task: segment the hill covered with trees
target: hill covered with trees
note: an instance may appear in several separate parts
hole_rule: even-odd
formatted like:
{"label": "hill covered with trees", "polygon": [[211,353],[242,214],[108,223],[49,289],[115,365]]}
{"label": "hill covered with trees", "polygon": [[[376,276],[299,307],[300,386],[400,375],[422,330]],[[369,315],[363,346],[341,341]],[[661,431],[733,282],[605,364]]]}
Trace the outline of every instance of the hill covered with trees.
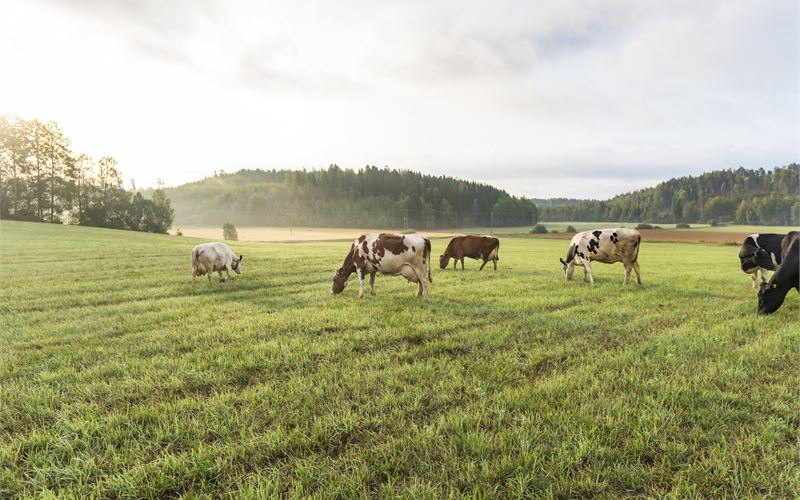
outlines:
{"label": "hill covered with trees", "polygon": [[21,119],[15,116],[0,116],[0,219],[6,219],[58,223],[65,223],[161,233],[165,233],[171,226],[174,215],[163,188],[153,189],[149,199],[134,189],[128,190],[123,187],[123,179],[114,157],[106,156],[95,162],[87,155],[71,152],[70,141],[57,123]]}
{"label": "hill covered with trees", "polygon": [[230,174],[222,172],[205,179],[165,190],[175,208],[176,224],[215,225],[230,222],[240,225],[286,226],[291,225],[320,226],[433,229],[471,226],[502,227],[536,224],[538,217],[537,205],[528,200],[511,196],[506,192],[489,185],[442,176],[432,176],[409,171],[369,166],[359,170],[345,169],[333,165],[321,170],[243,170]]}
{"label": "hill covered with trees", "polygon": [[540,219],[548,221],[593,221],[604,222],[627,221],[641,221],[661,223],[700,222],[778,225],[800,225],[800,165],[793,163],[784,167],[777,167],[772,170],[739,168],[708,172],[698,176],[689,176],[671,179],[653,187],[619,195],[607,200],[589,200],[575,204],[545,208],[541,208]]}

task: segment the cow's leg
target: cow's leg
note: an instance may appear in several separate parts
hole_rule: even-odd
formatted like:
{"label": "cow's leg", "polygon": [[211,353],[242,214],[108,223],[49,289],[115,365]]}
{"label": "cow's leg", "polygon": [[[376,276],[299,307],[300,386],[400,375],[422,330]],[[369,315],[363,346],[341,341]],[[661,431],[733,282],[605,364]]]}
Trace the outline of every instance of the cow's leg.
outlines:
{"label": "cow's leg", "polygon": [[419,287],[418,296],[423,296],[423,297],[428,295],[428,289],[429,283],[426,269],[424,268],[415,267],[414,271],[417,276]]}
{"label": "cow's leg", "polygon": [[460,258],[461,266],[463,272],[464,269],[464,258],[463,254]]}
{"label": "cow's leg", "polygon": [[767,276],[767,270],[763,268],[762,267],[760,271],[761,273],[761,279],[762,283],[766,283],[768,281]]}
{"label": "cow's leg", "polygon": [[370,273],[370,285],[371,295],[375,296],[374,282],[375,284],[375,277],[376,273],[374,271]]}
{"label": "cow's leg", "polygon": [[593,286],[595,283],[593,277],[590,260],[586,259],[584,259],[584,263],[583,261],[585,271],[588,276],[590,282]]}
{"label": "cow's leg", "polygon": [[210,271],[206,273],[208,279],[209,285],[210,286],[212,286],[212,277],[213,271]]}
{"label": "cow's leg", "polygon": [[457,270],[458,260],[457,256],[456,258],[453,259],[454,265],[454,270]]}
{"label": "cow's leg", "polygon": [[623,284],[628,286],[630,279],[630,277],[632,269],[632,265],[629,263],[624,263],[625,272],[625,276]]}
{"label": "cow's leg", "polygon": [[479,271],[483,271],[482,270],[488,261],[489,260],[484,259],[482,264],[479,269]]}
{"label": "cow's leg", "polygon": [[358,268],[357,267],[356,271],[359,282],[359,293],[358,297],[363,299],[364,295],[364,273],[362,269]]}
{"label": "cow's leg", "polygon": [[498,260],[496,256],[492,259],[493,263],[493,267],[496,272],[497,269],[497,260]]}
{"label": "cow's leg", "polygon": [[634,261],[632,264],[633,270],[635,271],[637,284],[641,285],[640,270],[638,263],[638,261]]}

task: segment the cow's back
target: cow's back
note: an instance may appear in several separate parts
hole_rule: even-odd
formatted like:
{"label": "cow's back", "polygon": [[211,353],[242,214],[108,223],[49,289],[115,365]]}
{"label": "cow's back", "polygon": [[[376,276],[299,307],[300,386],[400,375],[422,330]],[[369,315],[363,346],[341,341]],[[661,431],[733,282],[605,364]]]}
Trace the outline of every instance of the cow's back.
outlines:
{"label": "cow's back", "polygon": [[488,257],[497,246],[499,246],[499,239],[489,236],[467,235],[460,238],[458,245],[462,255],[472,258]]}
{"label": "cow's back", "polygon": [[231,263],[234,256],[233,252],[227,244],[215,242],[200,244],[195,246],[192,252],[192,265],[194,270],[203,273],[209,273],[222,268]]}
{"label": "cow's back", "polygon": [[627,228],[606,228],[587,231],[576,234],[571,241],[571,246],[575,246],[575,253],[583,259],[587,258],[591,261],[596,261],[604,263],[625,262],[635,262],[638,258],[638,253],[641,241],[641,236],[638,230]]}

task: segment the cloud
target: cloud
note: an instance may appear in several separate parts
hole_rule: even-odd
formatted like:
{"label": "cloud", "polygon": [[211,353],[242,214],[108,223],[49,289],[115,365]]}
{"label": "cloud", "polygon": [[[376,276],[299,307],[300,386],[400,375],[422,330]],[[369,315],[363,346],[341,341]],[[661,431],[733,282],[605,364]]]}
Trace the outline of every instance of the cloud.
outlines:
{"label": "cloud", "polygon": [[[374,164],[475,178],[505,187],[517,194],[606,196],[669,177],[725,167],[767,167],[797,160],[798,86],[798,6],[793,0],[752,3],[744,0],[645,2],[630,0],[497,1],[383,2],[317,0],[307,2],[177,1],[13,0],[13,15],[0,20],[0,64],[18,77],[0,81],[0,110],[59,120],[80,148],[116,155],[124,172],[145,186],[159,176],[171,183],[191,180],[221,168],[325,166],[333,162],[352,167]],[[48,84],[53,74],[60,75],[58,86]]]}

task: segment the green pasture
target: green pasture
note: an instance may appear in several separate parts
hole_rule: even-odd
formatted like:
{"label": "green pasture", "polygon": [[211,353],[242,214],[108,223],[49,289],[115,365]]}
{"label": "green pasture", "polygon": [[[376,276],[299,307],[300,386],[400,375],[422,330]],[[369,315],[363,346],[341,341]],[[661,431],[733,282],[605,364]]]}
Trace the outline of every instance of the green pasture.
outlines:
{"label": "green pasture", "polygon": [[[200,240],[102,229],[3,221],[0,232],[0,498],[28,496],[161,498],[167,496],[248,498],[273,496],[368,497],[382,496],[581,497],[797,497],[800,488],[800,296],[793,291],[777,314],[758,318],[750,278],[740,271],[735,246],[643,242],[640,257],[643,285],[622,286],[622,265],[594,265],[596,285],[564,281],[558,258],[566,254],[566,241],[528,238],[503,238],[498,271],[477,272],[477,261],[467,261],[466,272],[434,269],[430,297],[416,298],[416,286],[396,277],[377,277],[377,296],[358,300],[355,279],[340,297],[330,295],[330,280],[349,247],[347,242],[231,244],[244,258],[244,273],[231,282],[191,288],[190,249]],[[433,249],[437,257],[447,242],[435,239]]]}

